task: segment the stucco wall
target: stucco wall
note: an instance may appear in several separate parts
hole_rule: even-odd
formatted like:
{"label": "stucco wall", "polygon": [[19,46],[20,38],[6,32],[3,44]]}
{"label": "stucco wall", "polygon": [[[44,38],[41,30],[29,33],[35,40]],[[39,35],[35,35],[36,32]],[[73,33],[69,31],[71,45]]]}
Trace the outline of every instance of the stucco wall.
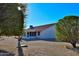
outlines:
{"label": "stucco wall", "polygon": [[41,32],[40,31],[40,36],[38,36],[38,38],[43,39],[49,39],[56,38],[56,30],[55,26],[56,25],[52,26],[45,30]]}

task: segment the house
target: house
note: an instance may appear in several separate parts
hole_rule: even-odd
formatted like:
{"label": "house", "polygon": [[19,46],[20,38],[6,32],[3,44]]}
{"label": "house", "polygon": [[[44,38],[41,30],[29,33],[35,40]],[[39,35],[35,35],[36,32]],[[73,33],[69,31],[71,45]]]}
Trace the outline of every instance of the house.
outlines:
{"label": "house", "polygon": [[29,40],[38,39],[51,40],[52,39],[53,41],[56,37],[56,33],[55,35],[56,29],[55,27],[56,23],[52,23],[54,24],[49,24],[38,26],[33,27],[31,24],[30,29],[29,27],[26,31],[26,35],[23,37]]}

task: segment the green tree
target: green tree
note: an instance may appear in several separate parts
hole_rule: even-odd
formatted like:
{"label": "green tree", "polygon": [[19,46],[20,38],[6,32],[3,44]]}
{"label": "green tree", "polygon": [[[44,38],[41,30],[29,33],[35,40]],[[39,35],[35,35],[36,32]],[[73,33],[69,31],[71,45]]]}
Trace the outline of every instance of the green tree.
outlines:
{"label": "green tree", "polygon": [[64,18],[59,20],[59,21],[56,25],[56,31],[57,29],[56,35],[57,39],[63,41],[71,43],[74,48],[76,47],[76,44],[79,39],[79,16],[68,16],[64,17]]}
{"label": "green tree", "polygon": [[[25,15],[26,5],[25,4],[17,3],[1,3],[0,6],[0,37],[1,35],[12,36],[18,36],[22,35],[24,26],[24,19]],[[18,8],[19,6],[20,10]]]}

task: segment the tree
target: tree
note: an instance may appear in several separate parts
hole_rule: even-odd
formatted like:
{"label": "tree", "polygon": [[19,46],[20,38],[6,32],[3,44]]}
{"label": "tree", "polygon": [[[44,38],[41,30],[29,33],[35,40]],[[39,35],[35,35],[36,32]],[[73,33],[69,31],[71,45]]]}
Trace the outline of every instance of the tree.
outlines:
{"label": "tree", "polygon": [[[6,35],[7,36],[18,36],[22,35],[24,26],[24,19],[25,15],[24,12],[25,14],[26,5],[25,4],[17,3],[12,3],[14,4],[10,3],[1,3],[0,6],[0,36]],[[20,10],[18,8],[19,6]]]}
{"label": "tree", "polygon": [[[20,40],[22,39],[21,34],[22,36],[24,29],[23,31],[24,27],[24,21],[26,8],[26,4],[16,3],[0,3],[0,36],[17,36],[18,38],[17,37],[18,41],[18,48],[19,46],[18,50],[20,50],[20,52],[21,54],[21,49],[22,51],[20,44]],[[19,52],[18,52],[18,53],[19,53]]]}
{"label": "tree", "polygon": [[79,16],[67,16],[62,19],[60,19],[56,25],[56,31],[57,29],[56,35],[57,39],[63,41],[71,43],[74,48],[76,47],[76,44],[79,39]]}

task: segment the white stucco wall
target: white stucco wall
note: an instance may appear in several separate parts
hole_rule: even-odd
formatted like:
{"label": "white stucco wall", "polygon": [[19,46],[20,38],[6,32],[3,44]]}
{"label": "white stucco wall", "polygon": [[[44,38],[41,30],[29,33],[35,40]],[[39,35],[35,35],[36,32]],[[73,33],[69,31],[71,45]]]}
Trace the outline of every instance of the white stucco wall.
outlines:
{"label": "white stucco wall", "polygon": [[55,25],[50,27],[49,28],[44,30],[45,31],[40,32],[40,36],[38,36],[38,38],[43,39],[49,39],[56,38],[56,30]]}

